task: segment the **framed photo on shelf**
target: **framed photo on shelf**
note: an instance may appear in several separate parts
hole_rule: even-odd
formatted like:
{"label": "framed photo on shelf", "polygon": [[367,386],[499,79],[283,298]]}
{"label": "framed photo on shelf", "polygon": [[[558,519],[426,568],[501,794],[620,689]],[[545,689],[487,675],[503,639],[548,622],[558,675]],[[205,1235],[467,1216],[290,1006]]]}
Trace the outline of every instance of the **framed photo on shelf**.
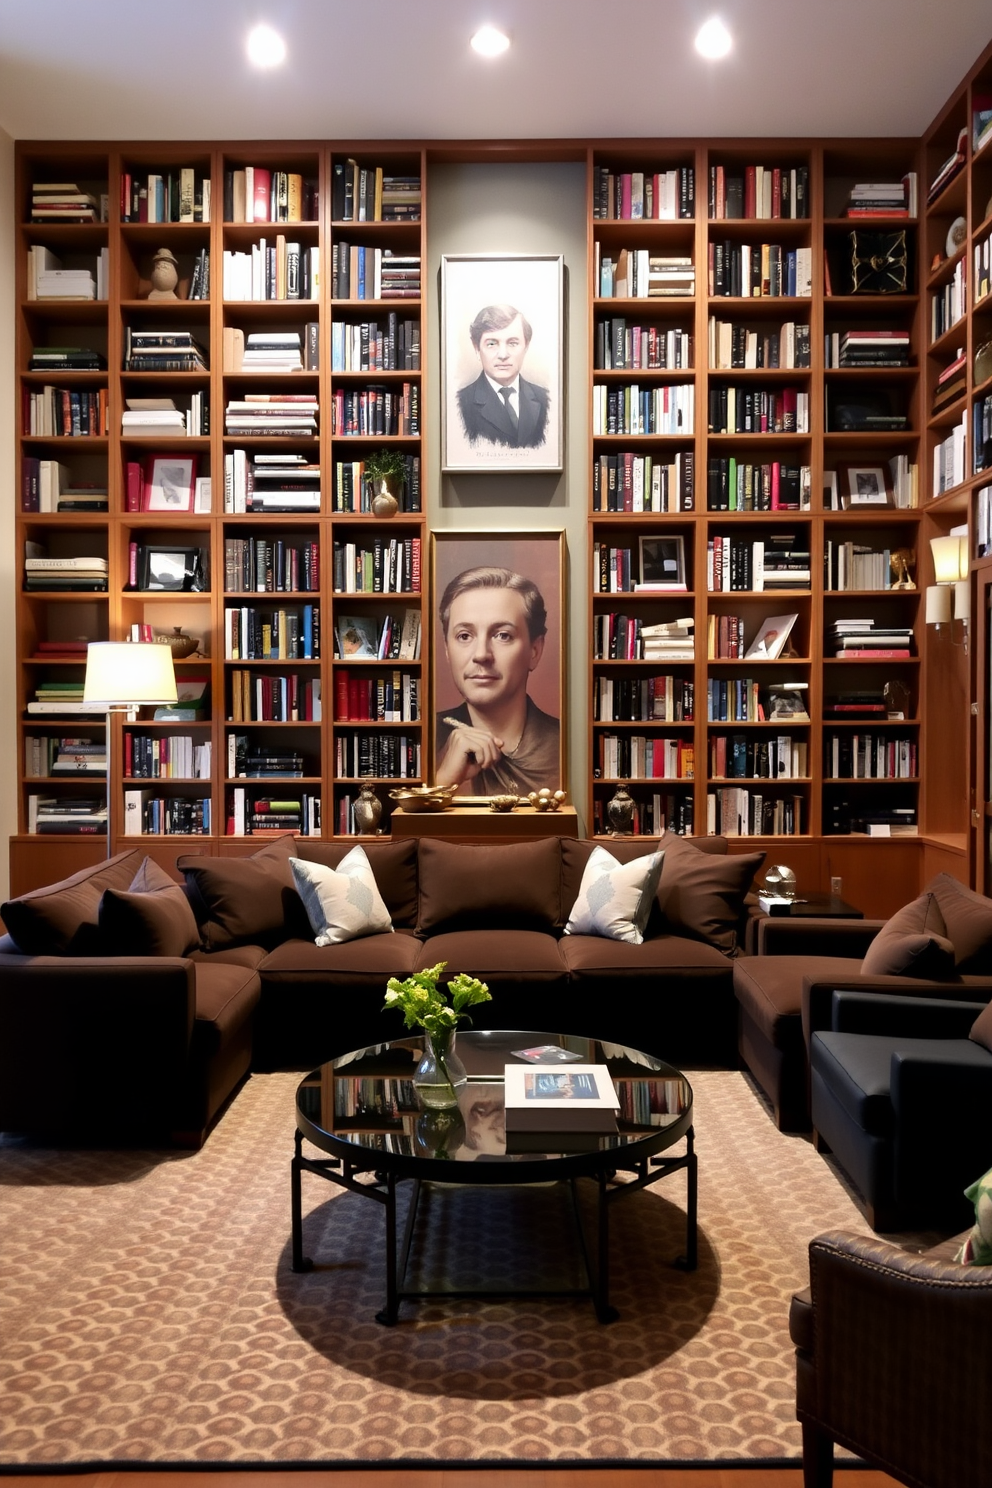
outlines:
{"label": "framed photo on shelf", "polygon": [[174,455],[150,456],[146,464],[142,486],[141,510],[145,511],[168,512],[190,512],[193,508],[196,477],[197,458],[195,454],[190,456]]}
{"label": "framed photo on shelf", "polygon": [[745,659],[775,660],[781,656],[798,617],[797,613],[785,615],[772,616],[765,619],[744,654]]}
{"label": "framed photo on shelf", "polygon": [[342,616],[337,617],[335,624],[335,645],[338,659],[344,661],[374,659],[378,658],[378,627],[375,618],[367,615],[359,616]]}
{"label": "framed photo on shelf", "polygon": [[494,473],[560,471],[563,467],[563,369],[563,255],[476,255],[442,255],[441,266],[441,336],[442,470],[446,472]]}
{"label": "framed photo on shelf", "polygon": [[635,585],[635,590],[686,591],[684,541],[682,535],[655,535],[639,537],[639,580]]}
{"label": "framed photo on shelf", "polygon": [[526,795],[535,790],[564,788],[564,751],[565,532],[537,530],[526,532],[437,531],[431,537],[432,590],[436,605],[432,626],[434,667],[431,700],[434,722],[432,784],[457,786],[460,794],[484,799],[499,794]]}
{"label": "framed photo on shelf", "polygon": [[200,547],[172,546],[150,543],[138,549],[137,583],[139,590],[171,592],[202,592],[206,587],[204,552]]}
{"label": "framed photo on shelf", "polygon": [[875,465],[848,463],[837,466],[837,476],[842,509],[853,510],[864,508],[888,507],[892,505],[892,495],[888,477],[889,473],[886,465]]}

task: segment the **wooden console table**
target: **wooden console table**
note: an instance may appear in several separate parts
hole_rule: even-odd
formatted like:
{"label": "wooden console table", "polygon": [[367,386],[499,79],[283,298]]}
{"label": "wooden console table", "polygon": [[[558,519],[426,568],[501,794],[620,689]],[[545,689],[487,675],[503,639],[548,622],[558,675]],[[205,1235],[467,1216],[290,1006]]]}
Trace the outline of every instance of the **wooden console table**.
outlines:
{"label": "wooden console table", "polygon": [[390,830],[393,838],[442,837],[452,840],[503,839],[531,839],[544,836],[579,837],[576,807],[567,805],[554,812],[537,811],[532,807],[517,807],[510,813],[494,812],[486,805],[474,806],[455,806],[440,812],[407,812],[400,806],[395,807],[390,818]]}

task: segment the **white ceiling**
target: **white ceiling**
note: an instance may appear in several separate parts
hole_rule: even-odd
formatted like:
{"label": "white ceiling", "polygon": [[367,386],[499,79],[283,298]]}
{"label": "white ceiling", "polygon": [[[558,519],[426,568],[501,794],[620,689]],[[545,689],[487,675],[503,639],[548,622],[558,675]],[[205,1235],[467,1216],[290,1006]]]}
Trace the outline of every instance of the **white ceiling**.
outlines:
{"label": "white ceiling", "polygon": [[[13,138],[507,139],[560,137],[921,134],[992,37],[990,0],[416,0],[0,0],[0,124]],[[245,60],[243,38],[254,21],[263,19],[286,35],[289,55],[283,69],[259,74]],[[705,63],[692,51],[693,32],[714,8],[720,11],[738,39],[733,55],[720,63]],[[467,49],[470,32],[487,19],[507,29],[514,44],[505,58],[489,63]]]}

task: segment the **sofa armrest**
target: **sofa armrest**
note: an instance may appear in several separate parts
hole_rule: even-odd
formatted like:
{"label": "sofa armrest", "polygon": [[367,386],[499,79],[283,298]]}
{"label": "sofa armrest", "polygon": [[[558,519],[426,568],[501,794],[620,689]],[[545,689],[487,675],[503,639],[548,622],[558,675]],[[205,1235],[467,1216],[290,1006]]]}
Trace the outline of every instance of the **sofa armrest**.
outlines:
{"label": "sofa armrest", "polygon": [[833,994],[831,1027],[835,1031],[874,1034],[890,1034],[896,1037],[947,1039],[967,1038],[972,1025],[986,1004],[958,1000],[934,998],[921,995],[905,997],[885,993],[835,990]]}
{"label": "sofa armrest", "polygon": [[195,1014],[195,968],[187,958],[72,958],[0,954],[0,1129],[15,1131],[93,1130],[126,1124],[129,1104],[136,1130],[149,1112],[161,1112],[166,1123],[186,1075]]}
{"label": "sofa armrest", "polygon": [[863,957],[871,942],[886,922],[882,920],[860,920],[814,917],[766,916],[756,922],[757,954]]}
{"label": "sofa armrest", "polygon": [[988,997],[984,985],[973,983],[942,982],[891,975],[882,975],[835,978],[822,974],[803,978],[802,1015],[804,1035],[807,1047],[812,1033],[819,1030],[830,1030],[833,1025],[833,998],[836,991],[886,994],[901,999],[921,997],[925,999],[958,1001],[973,1000],[977,1004],[992,998],[992,979],[988,984]]}

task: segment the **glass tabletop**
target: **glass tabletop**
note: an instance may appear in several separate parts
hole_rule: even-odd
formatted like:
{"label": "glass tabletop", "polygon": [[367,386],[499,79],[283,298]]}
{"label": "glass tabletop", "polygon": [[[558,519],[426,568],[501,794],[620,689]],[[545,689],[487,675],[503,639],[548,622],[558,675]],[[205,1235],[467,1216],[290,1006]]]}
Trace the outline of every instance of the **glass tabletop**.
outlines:
{"label": "glass tabletop", "polygon": [[[541,1176],[552,1176],[547,1165],[565,1163],[571,1171],[597,1171],[605,1166],[632,1167],[644,1157],[673,1145],[692,1125],[692,1089],[682,1072],[657,1057],[633,1048],[582,1037],[532,1030],[458,1031],[457,1051],[469,1078],[457,1088],[458,1106],[447,1110],[427,1110],[419,1100],[412,1079],[423,1049],[422,1037],[395,1039],[334,1058],[307,1076],[297,1089],[297,1119],[302,1134],[321,1148],[363,1169],[398,1167],[410,1176],[474,1183],[534,1181],[534,1165],[541,1165]],[[504,1098],[504,1068],[515,1064],[542,1072],[566,1073],[571,1062],[607,1066],[619,1100],[615,1133],[507,1132]],[[567,1052],[569,1059],[547,1055],[547,1062],[525,1059],[521,1052],[544,1048]]]}

